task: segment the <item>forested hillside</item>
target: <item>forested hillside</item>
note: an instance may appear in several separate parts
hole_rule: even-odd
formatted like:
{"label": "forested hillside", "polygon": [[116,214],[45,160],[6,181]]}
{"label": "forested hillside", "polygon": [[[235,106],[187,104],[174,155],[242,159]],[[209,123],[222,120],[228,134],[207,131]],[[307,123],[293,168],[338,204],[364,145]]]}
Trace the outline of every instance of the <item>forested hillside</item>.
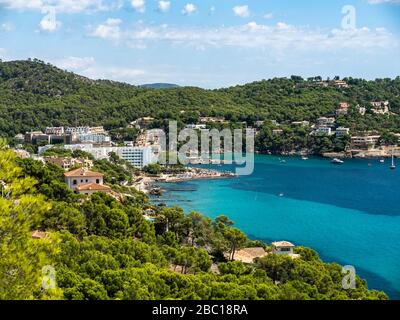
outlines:
{"label": "forested hillside", "polygon": [[[276,120],[280,122],[302,120],[315,121],[319,116],[333,114],[338,102],[348,102],[353,108],[358,104],[367,106],[371,100],[389,100],[392,112],[400,113],[400,76],[395,79],[379,79],[375,81],[348,78],[349,88],[343,89],[315,86],[313,80],[304,80],[299,77],[277,78],[219,90],[207,90],[191,87],[184,87],[161,89],[151,89],[114,82],[101,80],[94,81],[62,70],[40,61],[24,61],[0,62],[0,136],[11,137],[18,133],[36,129],[42,129],[47,126],[72,125],[103,125],[108,129],[122,127],[140,116],[152,116],[158,119],[175,119],[185,123],[194,121],[200,116],[223,116],[232,122],[247,121],[250,125],[257,120]],[[400,119],[399,115],[381,116],[370,114],[362,117],[354,111],[348,116],[337,119],[339,124],[348,126],[353,130],[380,130],[385,129],[398,132],[400,127]]]}

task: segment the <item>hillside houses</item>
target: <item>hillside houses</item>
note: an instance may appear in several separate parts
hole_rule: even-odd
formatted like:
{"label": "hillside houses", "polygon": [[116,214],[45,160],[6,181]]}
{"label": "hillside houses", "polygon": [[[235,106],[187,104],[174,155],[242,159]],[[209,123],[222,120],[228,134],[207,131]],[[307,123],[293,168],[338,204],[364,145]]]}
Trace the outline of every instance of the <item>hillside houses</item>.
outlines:
{"label": "hillside houses", "polygon": [[310,126],[310,122],[308,121],[302,120],[304,121],[295,121],[291,122],[291,125],[299,126],[304,127]]}
{"label": "hillside houses", "polygon": [[80,167],[90,169],[93,167],[93,161],[89,159],[82,159],[70,157],[49,156],[51,157],[44,157],[43,160],[47,163],[52,163],[61,167],[65,170],[67,171],[74,167]]}
{"label": "hillside houses", "polygon": [[131,122],[129,126],[128,124],[128,128],[130,128],[145,129],[149,127],[149,126],[155,119],[152,117],[146,116],[148,117],[145,117],[139,118]]}
{"label": "hillside houses", "polygon": [[372,106],[371,111],[375,114],[380,114],[385,115],[390,113],[389,106],[389,101],[372,101],[371,103],[370,101],[371,108]]}
{"label": "hillside houses", "polygon": [[336,137],[340,138],[345,136],[349,135],[350,131],[350,128],[342,127],[337,127],[335,133],[336,133]]}
{"label": "hillside houses", "polygon": [[328,136],[333,134],[332,129],[331,127],[325,126],[318,126],[314,132],[315,132],[315,135],[328,135]]}
{"label": "hillside houses", "polygon": [[343,115],[347,115],[349,110],[349,104],[345,102],[341,102],[336,109],[336,115],[338,116]]}
{"label": "hillside houses", "polygon": [[335,86],[333,87],[341,89],[344,88],[349,88],[349,86],[347,82],[343,80],[335,80],[332,82],[332,86]]}
{"label": "hillside houses", "polygon": [[334,127],[336,122],[336,119],[333,117],[321,117],[317,119],[317,126],[323,126]]}
{"label": "hillside houses", "polygon": [[350,148],[354,150],[367,150],[376,147],[379,143],[380,135],[376,134],[367,134],[363,135],[359,135],[353,136],[351,138],[351,146]]}
{"label": "hillside houses", "polygon": [[24,142],[27,144],[64,144],[87,143],[92,143],[98,145],[107,146],[111,146],[111,139],[103,127],[96,127],[83,126],[79,127],[47,127],[44,132],[40,131],[34,131],[25,133],[24,138]]}

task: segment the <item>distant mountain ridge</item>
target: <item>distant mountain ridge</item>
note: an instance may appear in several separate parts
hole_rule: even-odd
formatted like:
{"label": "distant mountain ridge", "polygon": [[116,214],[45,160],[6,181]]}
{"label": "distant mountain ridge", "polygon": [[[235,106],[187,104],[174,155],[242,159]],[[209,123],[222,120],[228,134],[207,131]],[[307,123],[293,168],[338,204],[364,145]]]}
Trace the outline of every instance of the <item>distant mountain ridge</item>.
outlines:
{"label": "distant mountain ridge", "polygon": [[179,85],[167,83],[153,83],[149,84],[144,84],[139,86],[145,88],[150,89],[161,89],[176,88],[180,87]]}

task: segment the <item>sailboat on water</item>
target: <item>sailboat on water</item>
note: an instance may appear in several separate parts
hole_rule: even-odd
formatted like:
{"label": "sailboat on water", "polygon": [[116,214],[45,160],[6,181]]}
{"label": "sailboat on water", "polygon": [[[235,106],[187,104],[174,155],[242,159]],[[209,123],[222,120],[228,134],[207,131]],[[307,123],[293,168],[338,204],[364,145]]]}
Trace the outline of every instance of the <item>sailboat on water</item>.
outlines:
{"label": "sailboat on water", "polygon": [[394,160],[394,155],[392,151],[392,159],[390,169],[392,170],[396,169],[395,161]]}

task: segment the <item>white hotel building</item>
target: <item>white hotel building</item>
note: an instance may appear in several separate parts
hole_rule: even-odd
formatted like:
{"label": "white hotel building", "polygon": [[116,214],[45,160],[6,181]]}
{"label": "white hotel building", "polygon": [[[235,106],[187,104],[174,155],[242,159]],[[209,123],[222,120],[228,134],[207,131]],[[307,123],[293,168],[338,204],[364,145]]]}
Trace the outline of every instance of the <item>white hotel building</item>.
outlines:
{"label": "white hotel building", "polygon": [[[136,147],[132,146],[118,147],[95,147],[91,144],[72,144],[70,145],[64,145],[63,148],[74,151],[75,150],[81,150],[91,154],[95,159],[100,160],[105,159],[109,159],[109,154],[113,152],[123,159],[127,161],[135,167],[140,169],[148,165],[156,162],[157,158],[153,154],[151,147]],[[55,146],[52,145],[48,145],[43,147],[39,147],[39,154],[43,154],[47,150]]]}

